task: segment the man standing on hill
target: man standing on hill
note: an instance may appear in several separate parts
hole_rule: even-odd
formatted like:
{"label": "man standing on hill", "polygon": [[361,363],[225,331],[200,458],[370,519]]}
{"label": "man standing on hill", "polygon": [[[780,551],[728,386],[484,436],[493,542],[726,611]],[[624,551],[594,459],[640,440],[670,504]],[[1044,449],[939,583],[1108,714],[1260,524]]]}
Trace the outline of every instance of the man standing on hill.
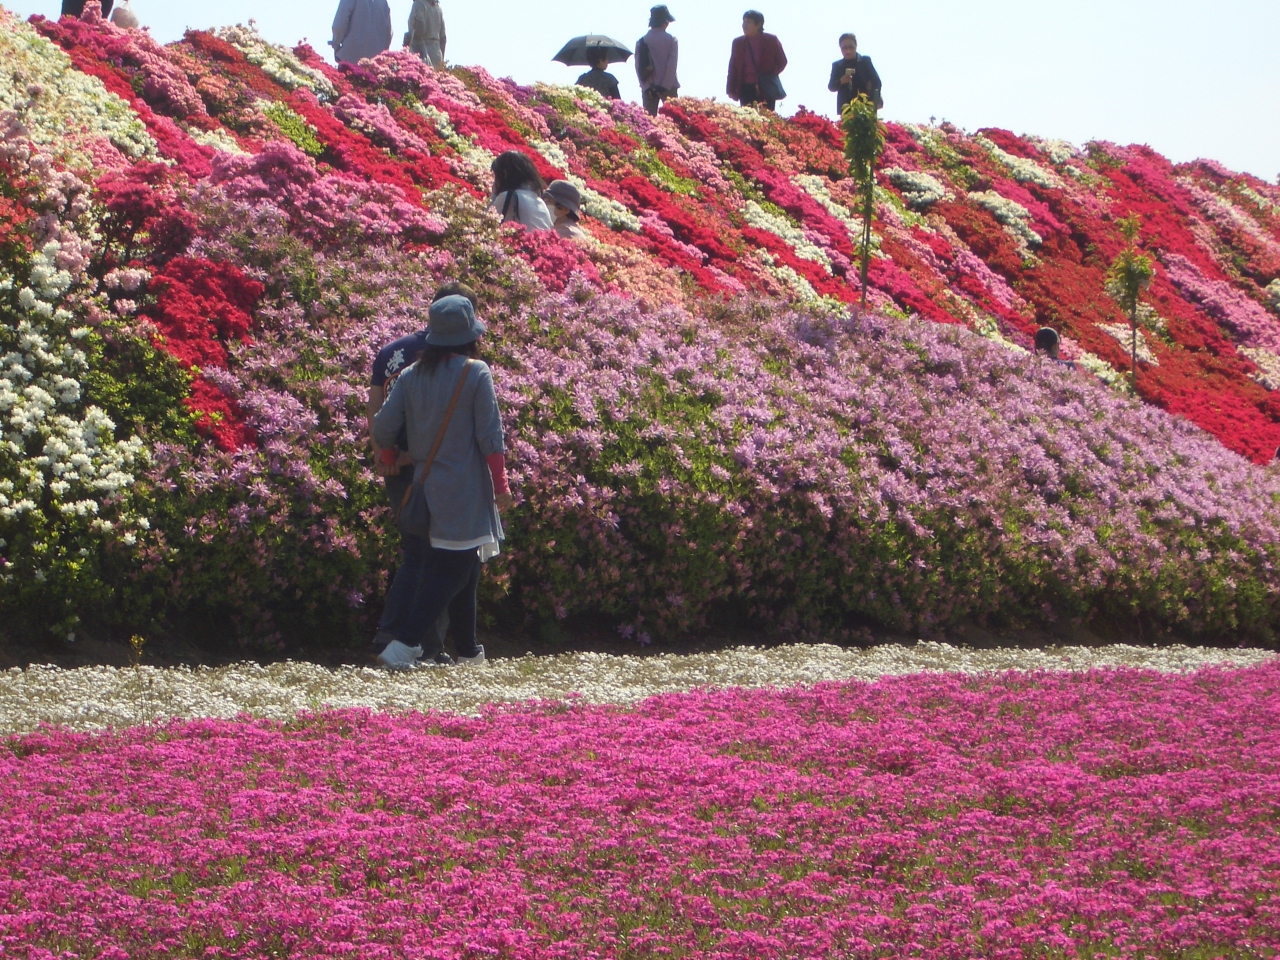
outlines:
{"label": "man standing on hill", "polygon": [[405,44],[408,48],[437,69],[443,67],[446,37],[444,20],[439,0],[414,0],[410,15],[408,31]]}
{"label": "man standing on hill", "polygon": [[763,32],[764,16],[759,11],[749,10],[744,14],[742,23],[743,35],[733,40],[726,92],[743,106],[759,104],[773,111],[776,107],[776,101],[784,96],[779,77],[787,65],[787,59],[777,36]]}
{"label": "man standing on hill", "polygon": [[643,106],[650,115],[656,115],[663,100],[678,96],[679,81],[677,77],[678,43],[676,38],[667,32],[668,25],[675,20],[665,4],[651,7],[648,33],[637,42],[635,66],[642,91]]}
{"label": "man standing on hill", "polygon": [[389,49],[392,39],[392,30],[389,3],[385,0],[341,0],[332,26],[333,39],[329,43],[334,49],[335,60],[339,62],[357,63],[361,59],[371,58]]}
{"label": "man standing on hill", "polygon": [[883,107],[880,78],[870,58],[859,54],[856,35],[847,32],[838,39],[842,58],[833,63],[829,83],[829,90],[837,93],[837,117],[841,116],[844,106],[861,95],[866,95],[878,111]]}

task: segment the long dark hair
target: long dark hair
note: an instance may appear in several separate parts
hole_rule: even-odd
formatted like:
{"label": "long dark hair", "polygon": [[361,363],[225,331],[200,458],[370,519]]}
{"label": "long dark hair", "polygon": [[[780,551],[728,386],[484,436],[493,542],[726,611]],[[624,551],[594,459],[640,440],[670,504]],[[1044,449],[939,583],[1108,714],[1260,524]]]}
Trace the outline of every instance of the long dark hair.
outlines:
{"label": "long dark hair", "polygon": [[449,356],[456,354],[473,359],[481,359],[477,340],[469,343],[455,346],[446,346],[428,345],[420,351],[416,358],[419,368],[428,372],[434,372],[442,362],[446,361]]}
{"label": "long dark hair", "polygon": [[540,197],[546,186],[532,160],[521,151],[509,150],[496,157],[490,166],[494,177],[493,196],[512,190],[528,189]]}

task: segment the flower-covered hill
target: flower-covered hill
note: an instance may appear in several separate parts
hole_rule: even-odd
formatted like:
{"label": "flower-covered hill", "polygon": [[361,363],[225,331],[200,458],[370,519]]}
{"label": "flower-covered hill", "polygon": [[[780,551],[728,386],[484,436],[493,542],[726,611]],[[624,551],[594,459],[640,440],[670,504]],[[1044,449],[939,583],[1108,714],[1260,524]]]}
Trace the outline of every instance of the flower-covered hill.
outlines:
{"label": "flower-covered hill", "polygon": [[[643,637],[736,618],[772,628],[878,625],[930,630],[969,616],[1022,620],[1116,615],[1200,634],[1269,636],[1277,623],[1277,480],[1261,463],[1280,445],[1280,220],[1277,187],[1203,163],[1176,168],[1147,150],[1092,143],[1087,150],[1001,133],[889,125],[868,294],[876,315],[854,320],[856,219],[836,128],[810,113],[788,121],[705,101],[675,100],[659,119],[579,88],[521,87],[475,68],[436,72],[404,52],[336,71],[308,48],[278,49],[243,27],[193,33],[169,47],[103,22],[91,2],[82,20],[21,22],[0,10],[0,286],[3,292],[0,479],[1,603],[15,632],[72,628],[80,616],[147,634],[196,616],[259,639],[358,627],[377,599],[395,547],[363,444],[364,377],[377,346],[421,324],[432,288],[462,276],[480,288],[520,497],[507,550],[491,567],[489,611],[530,620],[600,615]],[[580,243],[500,225],[484,208],[491,157],[508,148],[527,150],[547,178],[569,178],[583,190],[591,239]],[[1158,270],[1146,306],[1137,399],[1128,395],[1120,310],[1105,292],[1106,264],[1124,243],[1114,221],[1136,211]],[[1023,349],[1041,323],[1057,326],[1080,372],[1046,368]]]}

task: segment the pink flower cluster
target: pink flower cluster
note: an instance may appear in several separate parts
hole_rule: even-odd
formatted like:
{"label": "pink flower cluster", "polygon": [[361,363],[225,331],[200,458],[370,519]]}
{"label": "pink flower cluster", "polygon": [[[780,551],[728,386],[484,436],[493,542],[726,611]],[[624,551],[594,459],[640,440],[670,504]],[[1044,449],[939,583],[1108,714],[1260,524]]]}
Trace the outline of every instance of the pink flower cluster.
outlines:
{"label": "pink flower cluster", "polygon": [[915,677],[784,691],[700,693],[653,698],[630,710],[569,705],[496,709],[479,718],[341,712],[302,716],[288,723],[197,721],[91,736],[49,731],[8,740],[0,764],[0,949],[17,960],[190,956],[213,958],[701,957],[725,960],[815,957],[957,959],[978,957],[1272,958],[1280,951],[1280,805],[1280,666],[1173,676],[1134,671]]}

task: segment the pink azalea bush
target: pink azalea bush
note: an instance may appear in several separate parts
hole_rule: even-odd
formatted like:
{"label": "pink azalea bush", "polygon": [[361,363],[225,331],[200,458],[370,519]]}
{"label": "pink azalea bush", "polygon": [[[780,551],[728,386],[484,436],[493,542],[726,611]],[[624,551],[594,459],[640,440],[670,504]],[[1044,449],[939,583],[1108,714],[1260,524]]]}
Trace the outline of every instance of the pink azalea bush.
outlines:
{"label": "pink azalea bush", "polygon": [[19,960],[65,957],[387,958],[410,957],[1005,958],[1274,958],[1280,951],[1280,849],[1274,827],[1280,790],[1280,667],[1172,675],[1123,670],[1078,674],[928,675],[782,691],[729,691],[660,696],[631,709],[554,705],[495,709],[478,718],[345,712],[303,715],[290,722],[190,721],[97,736],[48,730],[7,740],[0,755],[0,951]]}

